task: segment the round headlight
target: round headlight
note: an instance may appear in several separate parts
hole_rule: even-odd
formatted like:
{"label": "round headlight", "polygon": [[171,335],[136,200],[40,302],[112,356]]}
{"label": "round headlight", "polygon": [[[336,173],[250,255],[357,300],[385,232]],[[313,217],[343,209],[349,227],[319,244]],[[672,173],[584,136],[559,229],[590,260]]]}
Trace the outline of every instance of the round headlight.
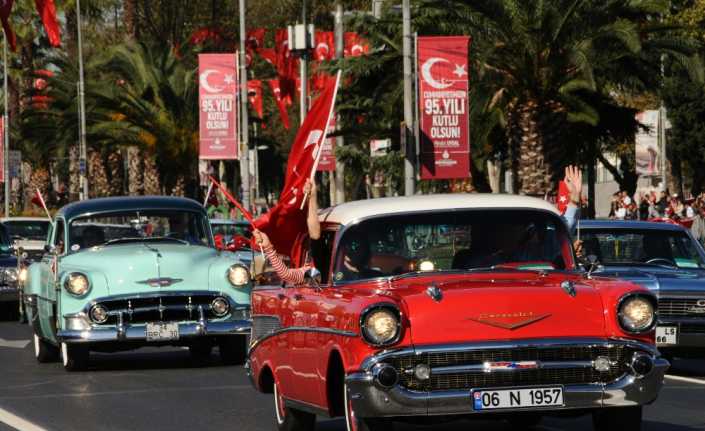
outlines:
{"label": "round headlight", "polygon": [[230,307],[228,302],[225,298],[221,297],[217,297],[212,301],[211,305],[211,309],[217,317],[221,317],[225,315],[229,312]]}
{"label": "round headlight", "polygon": [[237,287],[241,287],[249,283],[250,278],[249,272],[245,266],[238,264],[236,264],[231,266],[228,270],[227,277],[229,281],[233,286]]}
{"label": "round headlight", "polygon": [[87,293],[90,288],[90,283],[88,279],[84,274],[80,273],[72,273],[68,275],[64,284],[65,289],[70,293],[76,296],[81,296]]}
{"label": "round headlight", "polygon": [[620,324],[625,331],[633,333],[641,333],[652,329],[656,321],[654,304],[649,298],[639,295],[629,296],[622,300],[618,311],[618,315]]}
{"label": "round headlight", "polygon": [[379,307],[371,309],[363,314],[361,321],[361,328],[364,339],[369,343],[378,346],[380,346],[394,343],[398,338],[400,331],[400,323],[398,311],[389,307]]}
{"label": "round headlight", "polygon": [[9,268],[5,268],[4,273],[5,271],[5,280],[12,283],[16,282],[18,279],[18,273],[16,268],[12,267],[7,267]]}
{"label": "round headlight", "polygon": [[95,304],[90,310],[90,316],[93,321],[99,324],[105,323],[108,318],[108,310],[103,306],[99,304]]}

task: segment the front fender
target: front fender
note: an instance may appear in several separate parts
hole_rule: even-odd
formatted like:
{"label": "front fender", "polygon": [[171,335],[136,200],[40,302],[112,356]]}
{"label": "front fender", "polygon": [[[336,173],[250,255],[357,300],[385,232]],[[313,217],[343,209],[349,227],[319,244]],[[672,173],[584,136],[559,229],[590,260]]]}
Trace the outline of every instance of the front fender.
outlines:
{"label": "front fender", "polygon": [[236,303],[249,306],[251,301],[250,296],[253,286],[252,280],[247,285],[240,287],[234,287],[229,281],[227,275],[230,266],[237,263],[241,264],[249,269],[249,264],[240,260],[236,254],[228,252],[222,252],[213,260],[209,267],[208,286],[209,290],[220,291],[229,294]]}

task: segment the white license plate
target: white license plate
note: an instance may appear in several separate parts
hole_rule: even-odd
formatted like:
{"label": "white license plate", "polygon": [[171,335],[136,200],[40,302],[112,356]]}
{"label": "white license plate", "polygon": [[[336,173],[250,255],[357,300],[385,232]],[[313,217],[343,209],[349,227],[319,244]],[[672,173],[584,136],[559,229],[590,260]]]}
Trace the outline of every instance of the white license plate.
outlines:
{"label": "white license plate", "polygon": [[473,391],[472,395],[473,399],[473,407],[475,411],[500,409],[521,408],[563,406],[563,387],[545,387],[540,388],[505,389],[501,390],[483,390]]}
{"label": "white license plate", "polygon": [[179,340],[179,330],[178,323],[147,323],[145,331],[147,341],[160,341]]}
{"label": "white license plate", "polygon": [[661,326],[656,328],[656,345],[673,345],[677,344],[678,336],[678,326]]}

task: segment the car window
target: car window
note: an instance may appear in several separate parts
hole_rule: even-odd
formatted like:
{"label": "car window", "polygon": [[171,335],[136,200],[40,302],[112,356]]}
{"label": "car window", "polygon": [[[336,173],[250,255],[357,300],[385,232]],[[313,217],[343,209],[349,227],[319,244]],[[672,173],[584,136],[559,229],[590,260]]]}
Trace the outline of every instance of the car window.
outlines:
{"label": "car window", "polygon": [[684,231],[672,231],[649,229],[584,229],[581,234],[583,244],[584,254],[596,256],[600,262],[606,265],[641,265],[650,263],[671,265],[683,268],[705,268],[705,264],[693,240]]}
{"label": "car window", "polygon": [[330,266],[336,232],[334,231],[322,231],[320,240],[311,240],[311,256],[313,259],[314,265],[321,273],[321,280],[324,285],[329,283]]}
{"label": "car window", "polygon": [[36,240],[45,241],[48,233],[50,224],[48,221],[32,220],[10,220],[3,223],[7,226],[11,239],[16,237],[21,240]]}
{"label": "car window", "polygon": [[54,241],[53,245],[55,246],[57,254],[62,255],[65,250],[64,244],[65,238],[65,225],[63,219],[57,219],[56,224],[54,235]]}
{"label": "car window", "polygon": [[342,235],[336,256],[334,281],[345,281],[398,275],[419,271],[462,270],[498,266],[509,266],[521,269],[572,269],[574,265],[570,241],[563,222],[556,215],[534,210],[468,210],[386,216],[364,221],[345,230]]}

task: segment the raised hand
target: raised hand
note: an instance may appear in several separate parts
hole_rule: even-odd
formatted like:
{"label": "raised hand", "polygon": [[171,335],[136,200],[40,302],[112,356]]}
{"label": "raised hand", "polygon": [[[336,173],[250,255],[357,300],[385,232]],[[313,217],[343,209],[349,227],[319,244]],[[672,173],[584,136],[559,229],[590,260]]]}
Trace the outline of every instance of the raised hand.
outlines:
{"label": "raised hand", "polygon": [[582,173],[580,169],[576,166],[570,165],[565,168],[565,175],[564,180],[568,188],[570,195],[570,204],[573,204],[579,207],[580,203],[582,194]]}

